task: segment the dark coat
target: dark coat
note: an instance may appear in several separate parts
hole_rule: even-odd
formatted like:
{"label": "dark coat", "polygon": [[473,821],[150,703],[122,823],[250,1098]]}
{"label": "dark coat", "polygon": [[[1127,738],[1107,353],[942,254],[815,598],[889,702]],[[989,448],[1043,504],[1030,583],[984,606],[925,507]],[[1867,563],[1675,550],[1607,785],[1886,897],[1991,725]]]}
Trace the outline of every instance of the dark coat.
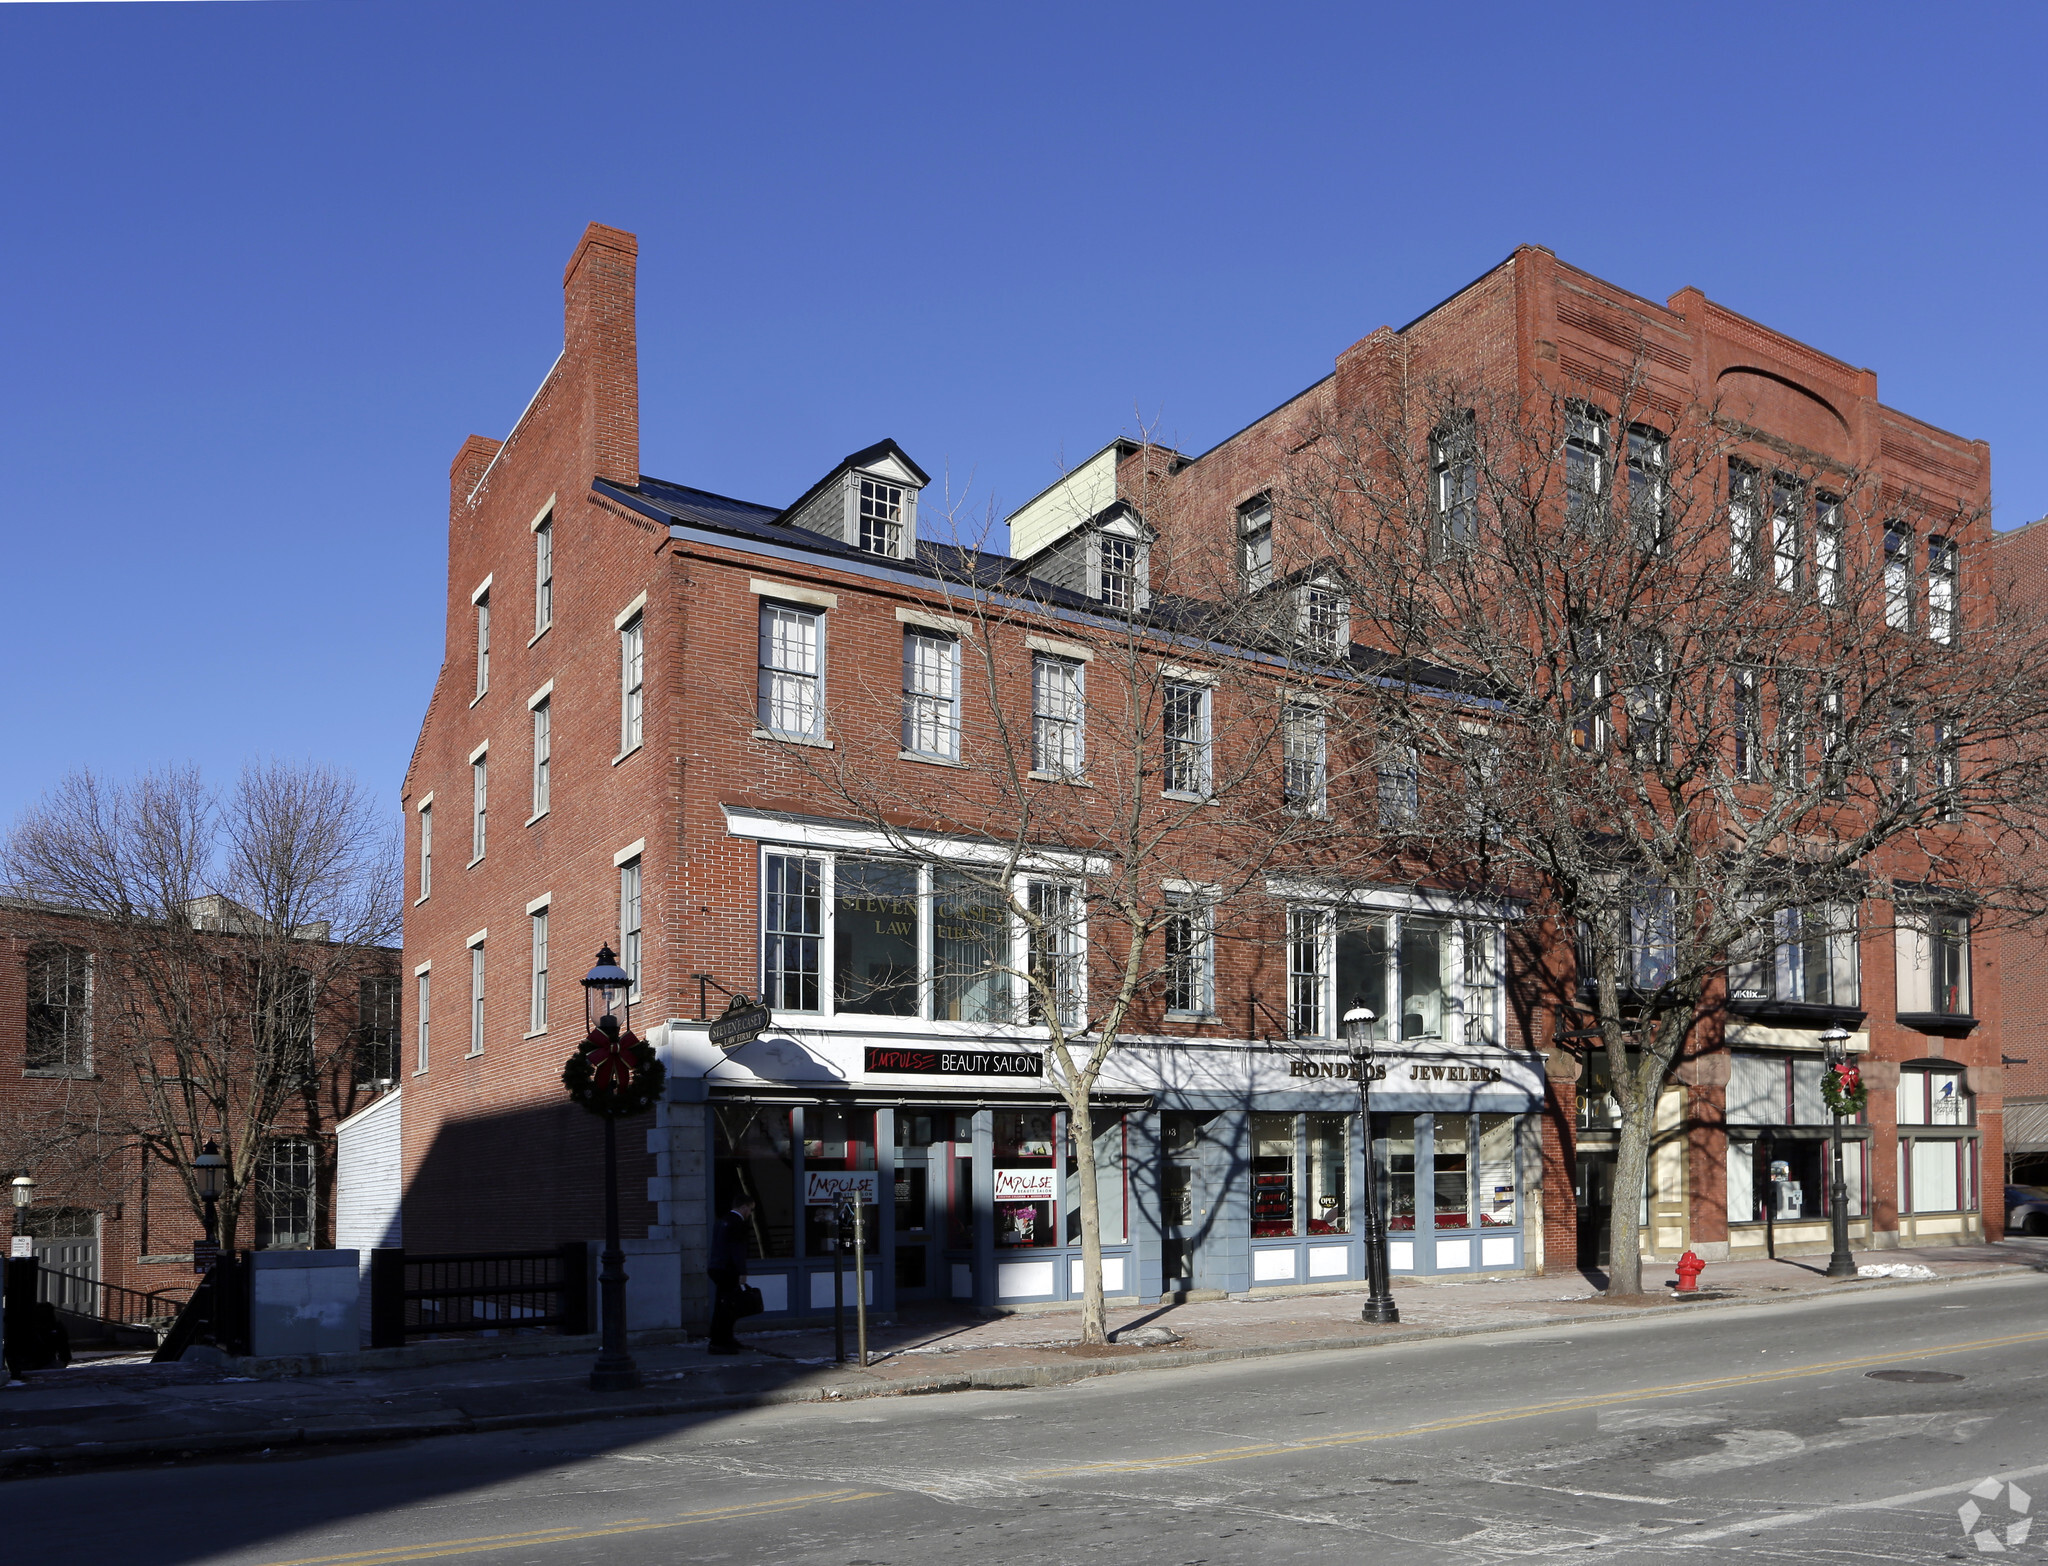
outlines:
{"label": "dark coat", "polygon": [[751,1252],[750,1239],[750,1221],[738,1213],[729,1211],[716,1221],[713,1227],[706,1270],[714,1273],[728,1272],[737,1277],[745,1277]]}

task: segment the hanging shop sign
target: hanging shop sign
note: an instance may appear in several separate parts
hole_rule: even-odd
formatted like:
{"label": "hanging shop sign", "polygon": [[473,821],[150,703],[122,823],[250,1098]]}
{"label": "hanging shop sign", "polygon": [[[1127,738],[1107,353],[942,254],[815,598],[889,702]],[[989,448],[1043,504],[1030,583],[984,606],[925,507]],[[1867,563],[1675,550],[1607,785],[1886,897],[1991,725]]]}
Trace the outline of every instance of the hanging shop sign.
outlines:
{"label": "hanging shop sign", "polygon": [[862,1205],[879,1205],[878,1172],[873,1170],[856,1171],[806,1170],[805,1201],[807,1206],[835,1206],[842,1197],[852,1198],[857,1194]]}
{"label": "hanging shop sign", "polygon": [[1006,1200],[1053,1200],[1056,1194],[1055,1169],[1051,1167],[1034,1168],[998,1168],[993,1171],[994,1178],[993,1199],[999,1202]]}
{"label": "hanging shop sign", "polygon": [[869,1046],[864,1051],[865,1071],[871,1074],[893,1074],[1038,1077],[1043,1075],[1043,1055],[1016,1051],[961,1050]]}

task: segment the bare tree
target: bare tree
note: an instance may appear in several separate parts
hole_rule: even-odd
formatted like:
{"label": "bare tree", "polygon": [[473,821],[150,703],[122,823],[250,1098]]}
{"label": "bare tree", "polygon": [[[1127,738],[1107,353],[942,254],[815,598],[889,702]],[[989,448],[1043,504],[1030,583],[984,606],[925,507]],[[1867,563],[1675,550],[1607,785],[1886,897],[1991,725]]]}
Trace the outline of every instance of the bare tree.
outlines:
{"label": "bare tree", "polygon": [[[2038,618],[1991,580],[1988,559],[1957,572],[1957,545],[1988,537],[1980,513],[1817,458],[1751,427],[1744,408],[1676,405],[1637,369],[1593,401],[1540,390],[1527,397],[1463,383],[1410,388],[1367,416],[1316,427],[1275,493],[1297,566],[1342,581],[1363,661],[1343,697],[1332,768],[1381,791],[1383,807],[1334,812],[1332,838],[1352,835],[1354,875],[1370,878],[1392,858],[1426,881],[1513,892],[1552,949],[1577,948],[1547,972],[1560,1017],[1603,1054],[1620,1113],[1614,1211],[1632,1215],[1645,1189],[1658,1100],[1676,1062],[1727,1007],[1729,964],[1740,977],[1798,927],[1822,942],[1964,914],[1979,923],[2038,916],[2044,891],[2026,859],[2043,820],[2038,748],[2048,725],[2048,639]],[[1622,1220],[1613,1233],[1611,1291],[1641,1291],[1638,1225]]]}
{"label": "bare tree", "polygon": [[374,949],[397,938],[400,905],[397,850],[373,803],[347,775],[313,764],[267,762],[246,767],[232,791],[217,795],[192,768],[170,767],[113,784],[87,771],[75,772],[16,822],[3,850],[12,924],[33,938],[88,943],[93,963],[93,1073],[71,1084],[62,1124],[109,1155],[133,1149],[176,1171],[195,1215],[203,1211],[192,1162],[206,1141],[217,1141],[227,1164],[219,1204],[221,1244],[233,1245],[242,1209],[264,1166],[265,1149],[279,1134],[305,1135],[323,1150],[325,1128],[349,1110],[361,1076],[353,1020],[359,983],[384,971]]}
{"label": "bare tree", "polygon": [[[1099,496],[1075,496],[1067,549],[1087,556],[1092,593],[1062,592],[1021,574],[1014,559],[969,547],[924,545],[930,586],[907,612],[905,678],[842,693],[817,721],[833,744],[791,749],[819,804],[874,831],[887,847],[870,872],[842,860],[837,875],[874,874],[877,886],[914,888],[903,867],[929,873],[935,928],[927,1013],[1045,1048],[1048,1075],[1068,1111],[1083,1260],[1083,1342],[1105,1342],[1095,1109],[1098,1086],[1121,1045],[1174,1014],[1214,1014],[1213,961],[1217,947],[1264,939],[1264,873],[1313,817],[1287,800],[1280,746],[1285,688],[1309,682],[1286,657],[1247,657],[1213,639],[1225,616],[1212,605],[1151,589],[1175,575],[1157,519],[1169,453],[1139,447],[1127,461],[1106,555]],[[809,711],[778,718],[774,688],[748,694],[747,728],[810,728]],[[770,963],[768,1003],[787,1005]]]}

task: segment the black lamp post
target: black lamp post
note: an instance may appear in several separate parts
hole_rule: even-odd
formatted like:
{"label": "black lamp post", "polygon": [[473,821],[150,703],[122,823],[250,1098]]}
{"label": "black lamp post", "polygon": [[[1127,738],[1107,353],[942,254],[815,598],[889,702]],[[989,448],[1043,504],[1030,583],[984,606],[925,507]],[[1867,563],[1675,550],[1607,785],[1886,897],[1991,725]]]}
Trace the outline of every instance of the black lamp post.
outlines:
{"label": "black lamp post", "polygon": [[[593,1391],[630,1390],[642,1386],[642,1377],[626,1345],[625,1273],[619,1231],[615,1117],[607,1113],[604,1118],[604,1150],[605,1242],[599,1275],[601,1344],[589,1381]],[[587,1025],[616,1041],[623,1031],[630,1031],[630,979],[608,944],[598,952],[595,966],[581,981],[585,989]],[[624,1024],[617,1012],[624,1008]]]}
{"label": "black lamp post", "polygon": [[210,1256],[217,1256],[218,1243],[217,1222],[217,1203],[225,1162],[215,1141],[208,1140],[194,1160],[193,1168],[197,1189],[203,1204],[204,1241]]}
{"label": "black lamp post", "polygon": [[[1829,1194],[1832,1237],[1832,1253],[1825,1275],[1830,1278],[1849,1278],[1857,1276],[1857,1269],[1849,1248],[1846,1177],[1841,1113],[1831,1110],[1831,1170]],[[1847,1059],[1846,1046],[1851,1035],[1837,1023],[1822,1031],[1820,1038],[1825,1054],[1824,1070],[1831,1074]]]}
{"label": "black lamp post", "polygon": [[1375,1052],[1370,1030],[1376,1016],[1359,995],[1342,1017],[1342,1031],[1357,1080],[1364,1149],[1364,1237],[1369,1295],[1361,1311],[1361,1319],[1367,1323],[1390,1324],[1399,1322],[1399,1314],[1391,1295],[1387,1234],[1377,1187],[1369,1095]]}
{"label": "black lamp post", "polygon": [[13,1209],[13,1234],[19,1236],[27,1234],[26,1220],[36,1183],[30,1175],[22,1174],[13,1178],[11,1185]]}

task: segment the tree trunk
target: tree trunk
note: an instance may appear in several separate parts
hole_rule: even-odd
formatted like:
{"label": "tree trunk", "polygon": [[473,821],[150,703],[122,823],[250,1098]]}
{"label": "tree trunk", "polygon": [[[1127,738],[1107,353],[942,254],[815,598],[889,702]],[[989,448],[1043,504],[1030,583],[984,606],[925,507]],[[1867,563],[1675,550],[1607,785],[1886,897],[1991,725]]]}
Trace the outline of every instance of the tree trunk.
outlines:
{"label": "tree trunk", "polygon": [[1107,1342],[1092,1113],[1086,1092],[1081,1093],[1078,1108],[1069,1096],[1069,1133],[1075,1150],[1075,1181],[1078,1185],[1083,1257],[1083,1311],[1081,1342],[1095,1344]]}
{"label": "tree trunk", "polygon": [[1659,1090],[1644,1091],[1638,1086],[1636,1103],[1624,1111],[1618,1141],[1610,1225],[1609,1294],[1632,1295],[1642,1293],[1641,1227],[1638,1220],[1646,1198],[1649,1155]]}

